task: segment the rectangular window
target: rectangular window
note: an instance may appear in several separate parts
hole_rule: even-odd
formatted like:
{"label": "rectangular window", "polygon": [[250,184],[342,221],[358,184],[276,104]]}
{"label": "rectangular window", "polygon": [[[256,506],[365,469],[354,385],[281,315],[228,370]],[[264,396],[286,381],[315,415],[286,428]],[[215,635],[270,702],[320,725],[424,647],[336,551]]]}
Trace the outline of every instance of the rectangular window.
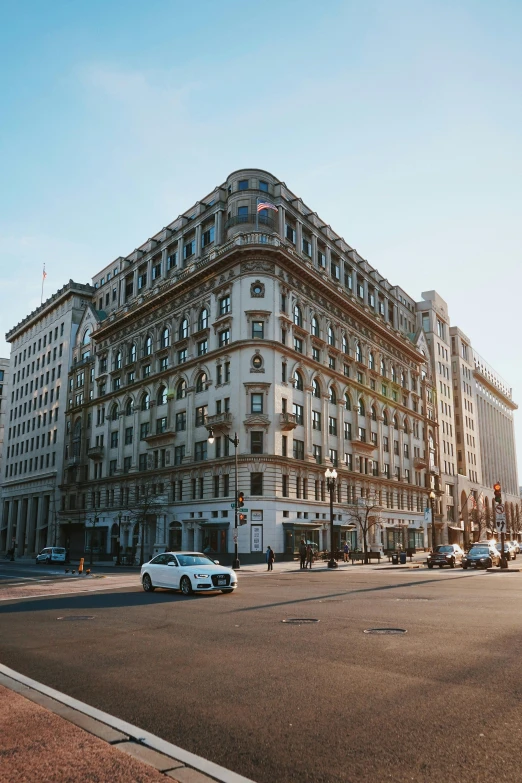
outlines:
{"label": "rectangular window", "polygon": [[287,224],[285,226],[285,236],[289,241],[295,245],[296,241],[296,231],[291,225]]}
{"label": "rectangular window", "polygon": [[282,437],[282,455],[283,457],[287,457],[288,445],[288,438],[285,434]]}
{"label": "rectangular window", "polygon": [[222,347],[228,345],[230,341],[230,333],[229,329],[227,329],[220,332],[219,333],[219,346]]}
{"label": "rectangular window", "polygon": [[167,271],[169,271],[177,266],[177,252],[175,251],[170,253],[167,257]]}
{"label": "rectangular window", "polygon": [[115,432],[111,432],[110,441],[110,448],[117,448],[118,446],[118,431],[113,431]]}
{"label": "rectangular window", "polygon": [[167,417],[161,417],[156,420],[156,434],[161,434],[166,432],[167,430]]}
{"label": "rectangular window", "polygon": [[184,431],[186,430],[186,411],[176,413],[175,424],[175,428],[177,432]]}
{"label": "rectangular window", "polygon": [[208,340],[206,339],[199,342],[198,341],[197,348],[197,356],[201,356],[205,355],[208,351]]}
{"label": "rectangular window", "polygon": [[353,470],[353,461],[352,454],[346,453],[345,454],[345,463],[347,467],[349,470]]}
{"label": "rectangular window", "polygon": [[230,296],[225,296],[219,299],[219,315],[223,315],[227,314],[231,312],[231,300]]}
{"label": "rectangular window", "polygon": [[317,411],[312,411],[312,426],[314,430],[321,431],[321,413]]}
{"label": "rectangular window", "polygon": [[251,393],[251,414],[258,413],[263,413],[263,394],[255,393]]}
{"label": "rectangular window", "polygon": [[244,190],[248,189],[249,185],[249,180],[247,179],[243,179],[245,180],[239,180],[238,183],[238,190]]}
{"label": "rectangular window", "polygon": [[344,426],[344,439],[349,440],[353,439],[352,438],[352,428],[351,423],[345,421]]}
{"label": "rectangular window", "polygon": [[184,258],[185,260],[191,257],[195,252],[195,240],[191,240],[184,245]]}
{"label": "rectangular window", "polygon": [[132,444],[133,440],[133,427],[127,427],[125,430],[125,445],[129,445]]}
{"label": "rectangular window", "polygon": [[208,441],[206,439],[195,443],[195,461],[203,461],[207,459],[207,445]]}
{"label": "rectangular window", "polygon": [[320,351],[321,350],[314,346],[312,348],[312,359],[317,362],[320,362]]}
{"label": "rectangular window", "polygon": [[334,467],[338,467],[338,453],[336,449],[330,449],[329,452],[329,457]]}
{"label": "rectangular window", "polygon": [[202,248],[214,242],[215,236],[215,226],[213,225],[208,228],[202,232]]}
{"label": "rectangular window", "polygon": [[196,408],[195,415],[195,425],[196,427],[200,426],[204,426],[208,412],[208,405],[204,405]]}
{"label": "rectangular window", "polygon": [[252,338],[255,339],[255,338],[262,339],[264,338],[264,321],[252,321]]}
{"label": "rectangular window", "polygon": [[365,428],[359,427],[358,431],[359,441],[364,442],[366,442],[366,430]]}
{"label": "rectangular window", "polygon": [[178,357],[178,364],[182,364],[186,362],[187,360],[187,349],[181,349],[183,350],[179,350],[177,355]]}
{"label": "rectangular window", "polygon": [[180,446],[176,446],[174,452],[174,464],[177,465],[181,465],[183,461],[185,454],[185,447],[186,446],[182,445]]}
{"label": "rectangular window", "polygon": [[139,457],[139,461],[138,468],[139,466],[139,471],[146,471],[147,469],[147,455],[145,454],[140,454]]}
{"label": "rectangular window", "polygon": [[304,460],[304,441],[293,439],[293,459]]}
{"label": "rectangular window", "polygon": [[258,184],[259,190],[266,192],[268,192],[268,183],[260,180]]}
{"label": "rectangular window", "polygon": [[132,459],[131,457],[124,457],[123,464],[123,472],[125,473],[129,473],[130,469],[131,469]]}
{"label": "rectangular window", "polygon": [[251,446],[250,450],[252,454],[263,454],[263,432],[255,431],[250,433]]}
{"label": "rectangular window", "polygon": [[313,447],[313,455],[314,459],[317,464],[322,464],[322,450],[321,446],[315,445]]}
{"label": "rectangular window", "polygon": [[304,409],[301,405],[294,403],[293,406],[293,413],[296,418],[296,424],[301,425],[305,424],[304,423]]}
{"label": "rectangular window", "polygon": [[294,350],[302,354],[303,352],[303,342],[301,338],[295,337],[294,338]]}
{"label": "rectangular window", "polygon": [[250,474],[250,495],[263,496],[263,473],[259,472]]}
{"label": "rectangular window", "polygon": [[145,422],[140,424],[140,440],[142,440],[149,436],[149,422]]}
{"label": "rectangular window", "polygon": [[303,237],[302,240],[302,252],[309,257],[313,256],[312,255],[312,247],[311,243],[307,238]]}

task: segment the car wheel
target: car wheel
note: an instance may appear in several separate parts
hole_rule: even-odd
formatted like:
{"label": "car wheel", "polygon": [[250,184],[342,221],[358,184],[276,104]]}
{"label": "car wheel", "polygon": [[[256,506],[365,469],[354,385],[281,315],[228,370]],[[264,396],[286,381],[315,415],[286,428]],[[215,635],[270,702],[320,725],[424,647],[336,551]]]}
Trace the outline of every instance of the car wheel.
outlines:
{"label": "car wheel", "polygon": [[433,563],[429,563],[427,564],[429,569],[433,569]]}
{"label": "car wheel", "polygon": [[192,588],[190,580],[187,576],[183,576],[180,583],[180,588],[183,595],[188,596],[192,594]]}
{"label": "car wheel", "polygon": [[224,594],[229,594],[235,591],[231,588],[226,588],[228,589],[223,589],[220,591]]}
{"label": "car wheel", "polygon": [[149,574],[144,574],[142,582],[143,588],[145,592],[152,592],[155,590],[155,586],[153,585],[150,577]]}
{"label": "car wheel", "polygon": [[443,568],[443,564],[439,564],[438,568],[439,567],[441,570]]}
{"label": "car wheel", "polygon": [[462,567],[465,570],[467,570],[468,566],[469,565],[463,564]]}
{"label": "car wheel", "polygon": [[450,566],[451,568],[455,568],[455,560],[453,557],[450,562]]}

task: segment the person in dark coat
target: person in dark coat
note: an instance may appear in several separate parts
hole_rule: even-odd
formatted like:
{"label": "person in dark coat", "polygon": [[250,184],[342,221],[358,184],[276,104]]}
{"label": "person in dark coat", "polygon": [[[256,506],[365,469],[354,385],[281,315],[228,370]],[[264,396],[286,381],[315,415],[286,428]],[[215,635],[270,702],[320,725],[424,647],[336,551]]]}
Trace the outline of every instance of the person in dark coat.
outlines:
{"label": "person in dark coat", "polygon": [[313,549],[311,545],[308,545],[306,549],[306,557],[307,565],[310,569],[312,568],[313,558]]}
{"label": "person in dark coat", "polygon": [[269,546],[267,550],[267,562],[268,568],[267,567],[268,572],[273,570],[273,565],[275,558],[275,554],[271,547]]}
{"label": "person in dark coat", "polygon": [[299,550],[300,558],[300,569],[306,569],[306,563],[307,547],[305,542],[302,538]]}

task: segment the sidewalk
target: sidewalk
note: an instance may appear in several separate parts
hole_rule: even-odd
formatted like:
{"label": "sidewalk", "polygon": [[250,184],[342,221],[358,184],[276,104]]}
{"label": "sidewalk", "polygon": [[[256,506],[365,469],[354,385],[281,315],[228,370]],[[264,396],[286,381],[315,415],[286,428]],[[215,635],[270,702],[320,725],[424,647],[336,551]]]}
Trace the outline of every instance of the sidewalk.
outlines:
{"label": "sidewalk", "polygon": [[96,783],[164,783],[168,780],[180,783],[254,783],[248,779],[192,754],[140,729],[104,713],[21,675],[0,664],[0,783]]}

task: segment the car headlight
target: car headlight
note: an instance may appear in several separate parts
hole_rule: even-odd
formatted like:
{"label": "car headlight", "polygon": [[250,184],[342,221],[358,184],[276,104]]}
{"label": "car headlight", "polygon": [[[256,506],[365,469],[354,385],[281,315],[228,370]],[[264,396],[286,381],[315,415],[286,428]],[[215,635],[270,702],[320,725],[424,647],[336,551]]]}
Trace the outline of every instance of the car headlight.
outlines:
{"label": "car headlight", "polygon": [[451,557],[451,554],[446,554],[446,556],[444,556],[448,559],[451,559],[452,555]]}
{"label": "car headlight", "polygon": [[488,558],[480,558],[480,562],[486,562]]}
{"label": "car headlight", "polygon": [[430,553],[427,557],[427,559],[431,559],[432,557],[432,556]]}
{"label": "car headlight", "polygon": [[209,578],[209,574],[194,574],[195,578]]}

